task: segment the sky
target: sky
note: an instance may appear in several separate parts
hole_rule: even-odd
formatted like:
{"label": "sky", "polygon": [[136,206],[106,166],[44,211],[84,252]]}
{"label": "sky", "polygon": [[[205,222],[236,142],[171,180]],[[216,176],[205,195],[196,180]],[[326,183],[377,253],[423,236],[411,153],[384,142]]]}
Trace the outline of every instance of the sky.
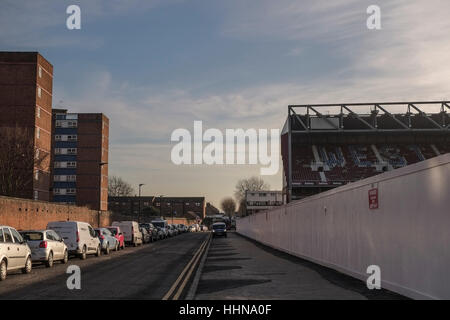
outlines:
{"label": "sky", "polygon": [[[125,0],[2,0],[0,4],[0,51],[39,51],[54,67],[53,107],[64,107],[73,112],[102,112],[110,118],[110,136],[109,173],[123,178],[136,188],[139,183],[146,183],[141,192],[146,195],[185,196],[203,196],[218,207],[222,198],[232,196],[237,180],[259,174],[261,165],[175,165],[171,160],[171,151],[176,143],[170,140],[172,132],[179,127],[193,131],[194,121],[202,121],[205,128],[229,129],[281,129],[287,115],[287,105],[296,104],[438,100],[450,99],[450,34],[450,2],[446,0],[336,0],[332,1],[314,0]],[[70,30],[66,28],[67,7],[74,4],[81,8],[81,30]],[[381,30],[368,30],[366,22],[369,15],[366,11],[369,5],[379,5],[381,12]],[[281,167],[277,174],[261,177],[274,189],[281,189]]]}

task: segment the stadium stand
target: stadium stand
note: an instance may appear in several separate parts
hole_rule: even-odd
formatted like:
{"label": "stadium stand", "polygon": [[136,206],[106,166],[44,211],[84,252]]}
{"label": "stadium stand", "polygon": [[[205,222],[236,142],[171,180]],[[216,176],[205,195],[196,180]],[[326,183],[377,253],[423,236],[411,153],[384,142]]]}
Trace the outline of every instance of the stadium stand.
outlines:
{"label": "stadium stand", "polygon": [[[449,102],[416,102],[372,104],[320,105],[288,106],[289,114],[282,132],[281,140],[283,164],[283,188],[287,201],[298,199],[345,184],[422,161],[443,154],[450,152],[449,117],[447,113]],[[425,113],[419,108],[426,108],[433,105],[442,107],[438,113]],[[320,108],[328,108],[340,109],[339,113],[325,115],[317,110]],[[407,108],[407,113],[391,113],[388,108],[403,106]],[[352,109],[369,106],[369,113],[356,113]],[[301,114],[296,113],[296,108],[302,108],[307,111]]]}

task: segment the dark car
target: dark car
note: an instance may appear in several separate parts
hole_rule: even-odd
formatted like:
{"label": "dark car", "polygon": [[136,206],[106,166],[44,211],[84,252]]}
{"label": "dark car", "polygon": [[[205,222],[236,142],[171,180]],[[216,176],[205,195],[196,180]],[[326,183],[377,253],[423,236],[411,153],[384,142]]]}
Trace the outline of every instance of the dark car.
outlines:
{"label": "dark car", "polygon": [[151,223],[141,223],[139,224],[140,228],[145,228],[150,235],[151,241],[151,242],[156,241],[160,239],[158,229]]}
{"label": "dark car", "polygon": [[143,240],[143,242],[144,244],[152,242],[151,241],[151,236],[149,232],[148,232],[146,228],[142,227],[140,227],[140,230],[142,234]]}
{"label": "dark car", "polygon": [[222,222],[217,222],[219,223],[214,223],[212,226],[212,231],[213,237],[220,236],[228,237],[227,236],[227,229],[226,224]]}

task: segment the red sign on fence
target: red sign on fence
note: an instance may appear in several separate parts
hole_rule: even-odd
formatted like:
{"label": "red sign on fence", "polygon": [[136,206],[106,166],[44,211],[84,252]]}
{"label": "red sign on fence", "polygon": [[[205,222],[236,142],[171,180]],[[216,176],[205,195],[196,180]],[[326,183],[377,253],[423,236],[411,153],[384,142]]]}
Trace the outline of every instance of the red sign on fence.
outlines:
{"label": "red sign on fence", "polygon": [[369,209],[378,209],[378,189],[376,188],[372,189],[371,188],[368,192],[369,204]]}

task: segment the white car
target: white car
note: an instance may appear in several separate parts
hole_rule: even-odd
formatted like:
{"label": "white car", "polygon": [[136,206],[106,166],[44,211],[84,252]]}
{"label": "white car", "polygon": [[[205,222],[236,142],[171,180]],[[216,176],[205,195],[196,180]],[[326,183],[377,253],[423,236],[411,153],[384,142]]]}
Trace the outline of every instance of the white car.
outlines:
{"label": "white car", "polygon": [[55,261],[60,261],[64,264],[68,262],[68,249],[64,241],[55,231],[51,230],[30,230],[28,231],[21,231],[20,233],[30,248],[32,253],[32,261],[45,263],[47,267],[52,267]]}
{"label": "white car", "polygon": [[59,221],[57,222],[49,222],[46,228],[56,232],[59,236],[63,238],[68,250],[69,255],[76,255],[80,257],[80,259],[85,260],[89,254],[95,254],[97,257],[101,255],[101,245],[97,234],[90,224],[85,222],[71,221]]}
{"label": "white car", "polygon": [[5,280],[9,271],[17,270],[21,269],[23,273],[30,273],[32,269],[32,265],[31,250],[16,229],[6,226],[0,226],[0,281]]}
{"label": "white car", "polygon": [[139,229],[139,225],[138,222],[134,221],[114,221],[111,226],[115,226],[120,227],[124,236],[124,240],[125,242],[134,246],[141,245],[143,244],[143,236]]}

